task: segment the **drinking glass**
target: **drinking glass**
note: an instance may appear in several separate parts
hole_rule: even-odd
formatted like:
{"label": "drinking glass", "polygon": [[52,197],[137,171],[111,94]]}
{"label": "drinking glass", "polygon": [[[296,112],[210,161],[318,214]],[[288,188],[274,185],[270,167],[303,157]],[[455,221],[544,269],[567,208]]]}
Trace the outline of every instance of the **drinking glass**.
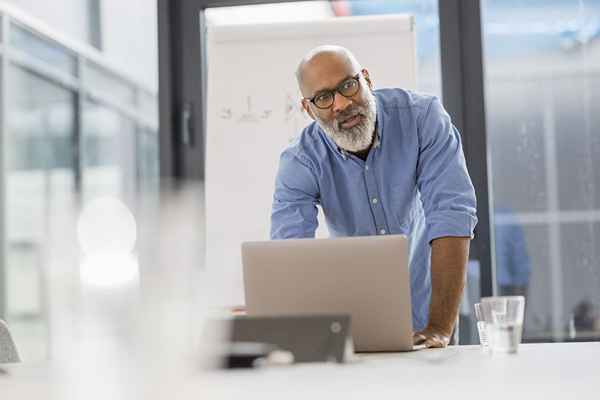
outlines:
{"label": "drinking glass", "polygon": [[524,318],[525,298],[522,296],[497,296],[495,297],[487,297],[481,299],[480,308],[485,324],[487,337],[490,349],[492,353],[517,353],[519,344],[521,340],[523,322]]}

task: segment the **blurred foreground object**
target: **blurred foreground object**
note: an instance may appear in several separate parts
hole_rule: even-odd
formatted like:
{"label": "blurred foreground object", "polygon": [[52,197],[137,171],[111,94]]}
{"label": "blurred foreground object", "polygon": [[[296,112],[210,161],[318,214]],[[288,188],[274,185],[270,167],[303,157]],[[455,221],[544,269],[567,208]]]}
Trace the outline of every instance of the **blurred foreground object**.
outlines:
{"label": "blurred foreground object", "polygon": [[0,363],[17,363],[21,361],[15,344],[9,331],[7,326],[4,321],[0,320]]}
{"label": "blurred foreground object", "polygon": [[231,344],[252,343],[264,344],[274,347],[267,350],[271,352],[278,350],[291,353],[292,357],[289,361],[302,362],[334,362],[343,363],[353,351],[350,333],[350,316],[343,314],[335,315],[326,315],[260,316],[237,316],[230,321],[229,330],[229,339]]}
{"label": "blurred foreground object", "polygon": [[[277,354],[282,352],[275,346],[264,343],[244,342],[234,342],[229,345],[223,356],[223,368],[227,369],[244,368],[251,368],[263,365],[269,364],[271,359],[277,359]],[[289,364],[293,362],[293,356],[290,355],[287,361],[281,364]]]}

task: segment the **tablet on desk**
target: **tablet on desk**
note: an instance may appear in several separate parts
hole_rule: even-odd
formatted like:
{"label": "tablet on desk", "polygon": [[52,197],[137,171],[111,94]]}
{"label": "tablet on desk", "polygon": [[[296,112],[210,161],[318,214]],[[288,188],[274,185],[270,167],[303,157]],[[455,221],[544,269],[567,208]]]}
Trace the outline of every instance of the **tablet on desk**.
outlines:
{"label": "tablet on desk", "polygon": [[258,242],[246,242],[242,244],[242,256],[247,315],[252,316],[266,316],[298,314],[339,313],[351,315],[351,330],[355,351],[362,352],[409,351],[414,350],[411,309],[407,238],[403,235],[376,236],[318,239],[294,239]]}

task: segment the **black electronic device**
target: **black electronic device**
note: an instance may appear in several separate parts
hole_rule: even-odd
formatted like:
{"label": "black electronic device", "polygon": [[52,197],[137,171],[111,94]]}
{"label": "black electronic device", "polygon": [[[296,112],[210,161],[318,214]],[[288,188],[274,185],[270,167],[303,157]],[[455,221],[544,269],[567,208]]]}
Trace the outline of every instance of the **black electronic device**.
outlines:
{"label": "black electronic device", "polygon": [[347,354],[352,352],[352,342],[350,332],[350,316],[346,314],[324,314],[320,315],[249,316],[236,316],[231,322],[229,339],[232,343],[241,342],[248,342],[263,343],[275,346],[280,350],[292,352],[295,362],[320,362],[333,361],[341,363],[345,361]]}

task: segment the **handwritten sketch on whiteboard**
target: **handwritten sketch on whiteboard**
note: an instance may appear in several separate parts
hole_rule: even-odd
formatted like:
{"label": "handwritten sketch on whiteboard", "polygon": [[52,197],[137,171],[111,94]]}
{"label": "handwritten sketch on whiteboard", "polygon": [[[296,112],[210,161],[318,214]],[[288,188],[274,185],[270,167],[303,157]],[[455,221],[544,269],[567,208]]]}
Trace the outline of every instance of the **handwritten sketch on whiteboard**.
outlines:
{"label": "handwritten sketch on whiteboard", "polygon": [[[362,66],[368,69],[376,87],[398,87],[414,89],[416,85],[415,39],[414,17],[406,15],[332,18],[309,22],[226,26],[222,25],[209,27],[207,33],[208,83],[207,88],[206,163],[206,217],[207,241],[206,267],[214,280],[213,284],[222,304],[244,304],[240,247],[242,241],[269,240],[270,216],[275,177],[281,152],[311,121],[300,106],[300,94],[294,75],[298,62],[310,49],[323,44],[334,44],[346,47],[353,52]],[[321,211],[317,236],[328,236]]]}

